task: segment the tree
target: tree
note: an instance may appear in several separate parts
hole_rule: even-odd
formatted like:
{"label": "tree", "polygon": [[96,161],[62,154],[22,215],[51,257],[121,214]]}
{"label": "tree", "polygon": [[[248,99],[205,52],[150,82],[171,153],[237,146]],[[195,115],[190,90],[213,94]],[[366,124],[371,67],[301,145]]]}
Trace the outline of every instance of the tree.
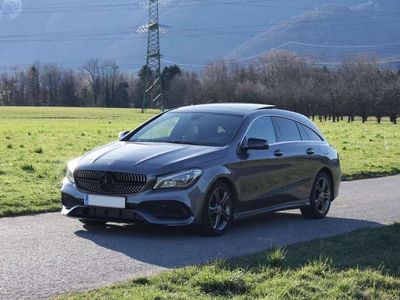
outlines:
{"label": "tree", "polygon": [[170,95],[169,91],[171,82],[172,82],[175,77],[181,75],[182,73],[181,69],[176,65],[172,65],[174,66],[168,66],[164,68],[161,74],[162,86],[164,94],[164,99],[163,97],[164,103],[164,107],[167,108],[173,107],[171,105],[174,101],[174,99],[170,99]]}
{"label": "tree", "polygon": [[61,92],[63,100],[63,105],[68,106],[77,106],[81,103],[79,103],[78,92],[78,86],[77,77],[75,73],[76,72],[70,71],[64,74],[62,82]]}
{"label": "tree", "polygon": [[17,103],[14,103],[17,92],[17,82],[16,78],[12,75],[4,74],[2,74],[0,78],[0,104],[7,105],[14,105]]}
{"label": "tree", "polygon": [[31,104],[38,103],[39,105],[43,105],[41,97],[40,75],[40,74],[37,66],[33,66],[28,69],[27,75],[28,85],[28,95],[29,103],[26,104]]}
{"label": "tree", "polygon": [[[162,74],[162,82],[164,89],[164,106],[170,108],[186,105],[219,102],[254,102],[278,105],[279,108],[293,110],[314,118],[318,116],[320,120],[331,120],[338,122],[348,115],[348,121],[352,122],[356,116],[360,116],[364,122],[371,116],[375,116],[379,124],[386,115],[396,124],[400,111],[400,71],[383,68],[374,57],[355,57],[334,68],[314,64],[305,58],[286,51],[278,51],[261,58],[258,66],[229,65],[223,62],[214,63],[206,66],[201,73],[183,71],[177,66],[164,67]],[[146,65],[136,74],[122,73],[115,61],[101,61],[93,59],[85,64],[81,72],[70,71],[53,64],[40,66],[36,64],[24,70],[18,69],[0,74],[0,105],[49,105],[127,107],[141,107],[143,102]],[[149,106],[156,108],[157,104],[153,103]],[[149,71],[148,76],[154,75]]]}
{"label": "tree", "polygon": [[93,100],[95,106],[100,106],[101,104],[100,93],[101,95],[101,86],[100,69],[100,65],[99,60],[95,59],[90,59],[83,67],[84,72],[88,75],[88,80],[92,94]]}
{"label": "tree", "polygon": [[116,88],[117,88],[121,80],[121,78],[118,66],[114,61],[105,61],[101,66],[101,76],[100,81],[102,88],[103,93],[104,91],[104,102],[105,106],[109,107],[118,106],[115,97]]}
{"label": "tree", "polygon": [[62,85],[62,70],[56,65],[50,64],[52,65],[45,65],[42,72],[41,76],[42,88],[42,92],[45,105],[63,105],[63,102],[61,98],[60,92]]}
{"label": "tree", "polygon": [[203,94],[204,102],[209,103],[223,102],[227,102],[231,101],[234,97],[234,92],[235,88],[233,80],[229,76],[227,65],[224,62],[208,64],[203,71],[201,79]]}
{"label": "tree", "polygon": [[129,95],[129,86],[128,82],[124,81],[121,81],[118,85],[118,86],[114,94],[115,94],[115,99],[114,103],[116,107],[128,107],[130,106]]}
{"label": "tree", "polygon": [[385,113],[390,117],[390,121],[397,125],[397,119],[400,112],[400,74],[396,74],[396,73],[391,71],[387,71],[383,74],[385,83],[383,93],[383,97],[385,105]]}
{"label": "tree", "polygon": [[305,59],[287,51],[282,51],[278,52],[275,52],[260,59],[261,68],[260,73],[260,79],[262,84],[266,86],[269,102],[278,105],[283,108],[307,113],[308,102],[314,85],[311,65]]}

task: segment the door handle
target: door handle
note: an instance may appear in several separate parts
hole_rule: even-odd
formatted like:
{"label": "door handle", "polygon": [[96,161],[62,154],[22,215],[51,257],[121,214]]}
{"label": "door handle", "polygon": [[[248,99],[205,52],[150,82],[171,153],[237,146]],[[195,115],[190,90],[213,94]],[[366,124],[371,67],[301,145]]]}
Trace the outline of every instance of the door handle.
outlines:
{"label": "door handle", "polygon": [[314,155],[315,154],[315,150],[312,148],[308,148],[306,152],[307,152],[308,155]]}
{"label": "door handle", "polygon": [[274,154],[276,157],[280,157],[284,155],[283,151],[279,149],[275,151]]}

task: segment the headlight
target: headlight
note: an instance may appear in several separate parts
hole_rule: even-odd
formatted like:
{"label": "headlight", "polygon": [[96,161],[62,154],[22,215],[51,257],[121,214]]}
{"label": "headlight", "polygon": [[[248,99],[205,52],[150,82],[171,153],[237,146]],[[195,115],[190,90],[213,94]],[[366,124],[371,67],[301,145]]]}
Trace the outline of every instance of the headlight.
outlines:
{"label": "headlight", "polygon": [[70,182],[74,183],[74,181],[73,172],[68,168],[67,167],[66,177]]}
{"label": "headlight", "polygon": [[67,168],[66,174],[66,178],[71,182],[74,183],[74,180],[73,173],[76,167],[76,161],[74,160],[70,162],[69,161]]}
{"label": "headlight", "polygon": [[194,184],[202,174],[202,170],[198,169],[191,169],[193,170],[189,170],[181,172],[163,176],[158,177],[153,189],[157,189],[178,188],[187,188]]}

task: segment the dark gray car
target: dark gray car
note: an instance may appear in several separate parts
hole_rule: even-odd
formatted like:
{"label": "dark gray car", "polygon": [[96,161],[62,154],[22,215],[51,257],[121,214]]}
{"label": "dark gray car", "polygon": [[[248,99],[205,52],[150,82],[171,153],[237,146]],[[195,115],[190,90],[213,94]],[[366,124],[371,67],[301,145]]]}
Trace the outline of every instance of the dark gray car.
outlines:
{"label": "dark gray car", "polygon": [[219,235],[225,232],[233,220],[268,212],[299,208],[305,217],[322,218],[327,215],[332,201],[337,197],[341,175],[338,153],[326,140],[316,126],[305,116],[295,113],[276,109],[272,106],[253,104],[211,104],[179,108],[158,115],[133,131],[121,133],[120,140],[95,149],[69,163],[66,177],[61,190],[64,215],[77,218],[88,224],[103,224],[107,222],[135,223],[140,222],[171,226],[197,225],[205,234]]}

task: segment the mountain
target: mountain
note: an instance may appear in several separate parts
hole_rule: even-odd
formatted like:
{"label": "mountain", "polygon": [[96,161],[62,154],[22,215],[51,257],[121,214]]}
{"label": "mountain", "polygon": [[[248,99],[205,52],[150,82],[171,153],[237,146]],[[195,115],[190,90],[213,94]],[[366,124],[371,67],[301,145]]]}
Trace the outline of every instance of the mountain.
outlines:
{"label": "mountain", "polygon": [[230,53],[227,57],[236,58],[253,57],[262,53],[267,53],[272,49],[286,49],[313,58],[319,62],[334,63],[349,58],[355,54],[368,55],[376,55],[385,60],[400,58],[400,33],[399,29],[400,21],[400,1],[382,0],[380,1],[370,1],[357,6],[331,5],[322,6],[307,11],[275,26],[254,37]]}
{"label": "mountain", "polygon": [[[162,34],[161,44],[164,64],[175,62],[180,63],[184,66],[195,69],[208,62],[223,58],[247,62],[243,58],[256,55],[278,47],[309,55],[321,60],[334,61],[343,57],[342,53],[376,51],[383,57],[392,57],[397,55],[400,45],[376,48],[323,48],[315,45],[370,45],[400,42],[399,29],[400,0],[304,0],[300,1],[296,0],[203,0],[169,0],[160,7],[161,23],[166,25],[166,33]],[[33,62],[58,63],[67,67],[78,68],[90,58],[115,59],[123,70],[132,70],[144,65],[146,50],[146,35],[137,33],[137,28],[147,22],[147,7],[139,1],[115,0],[0,0],[0,68],[15,65],[25,66]]]}

